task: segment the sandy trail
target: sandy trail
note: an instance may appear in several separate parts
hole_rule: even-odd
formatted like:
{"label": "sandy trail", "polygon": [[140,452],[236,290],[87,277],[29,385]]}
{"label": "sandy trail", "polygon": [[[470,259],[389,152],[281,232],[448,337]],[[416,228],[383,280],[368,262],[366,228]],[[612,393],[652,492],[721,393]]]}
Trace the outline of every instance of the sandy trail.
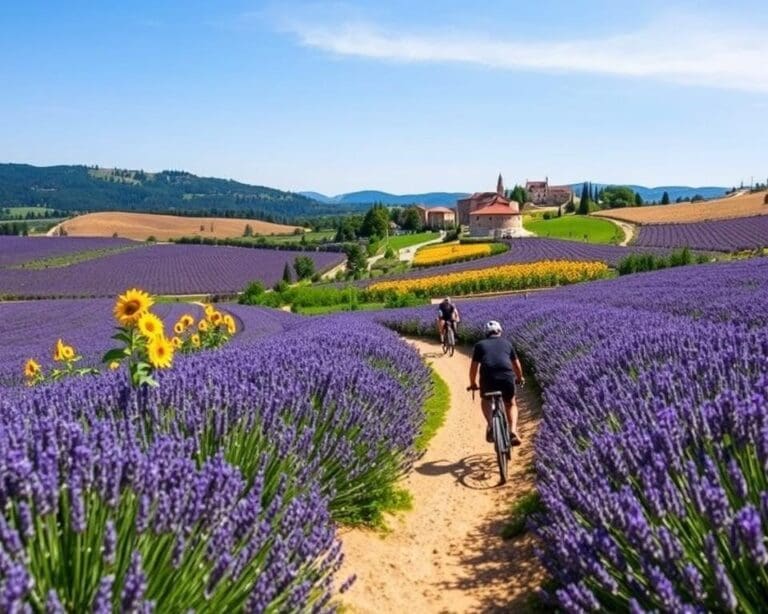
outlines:
{"label": "sandy trail", "polygon": [[469,362],[467,353],[457,351],[453,357],[444,357],[438,344],[414,339],[413,344],[432,364],[451,389],[451,405],[445,423],[431,442],[429,449],[402,483],[413,495],[413,510],[390,520],[390,531],[385,534],[355,529],[341,532],[346,558],[341,577],[356,573],[357,581],[341,599],[348,612],[362,613],[413,612],[463,612],[524,611],[528,599],[544,576],[533,552],[534,542],[530,534],[507,542],[501,539],[500,530],[508,518],[509,507],[517,497],[527,493],[533,486],[533,437],[539,421],[540,408],[537,396],[527,389],[519,393],[521,447],[514,449],[508,485],[498,487],[498,472],[491,445],[486,443],[479,401],[473,404],[467,391]]}

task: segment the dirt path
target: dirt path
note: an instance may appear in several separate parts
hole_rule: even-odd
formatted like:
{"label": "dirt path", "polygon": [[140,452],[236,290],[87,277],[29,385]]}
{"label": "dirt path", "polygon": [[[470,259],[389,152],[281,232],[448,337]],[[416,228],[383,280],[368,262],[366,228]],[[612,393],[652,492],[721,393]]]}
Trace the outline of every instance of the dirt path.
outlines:
{"label": "dirt path", "polygon": [[480,410],[465,390],[468,380],[469,356],[458,352],[452,358],[444,357],[436,342],[411,341],[434,366],[451,390],[451,406],[444,424],[403,484],[413,495],[413,510],[390,520],[390,532],[383,534],[359,530],[349,530],[341,533],[346,557],[341,577],[356,573],[358,579],[342,600],[348,611],[356,613],[400,613],[525,611],[526,602],[543,577],[533,551],[533,539],[529,534],[506,542],[499,535],[507,519],[510,505],[533,486],[532,442],[539,418],[540,408],[535,394],[525,390],[519,395],[521,447],[514,449],[509,484],[499,488],[495,457],[485,439]]}

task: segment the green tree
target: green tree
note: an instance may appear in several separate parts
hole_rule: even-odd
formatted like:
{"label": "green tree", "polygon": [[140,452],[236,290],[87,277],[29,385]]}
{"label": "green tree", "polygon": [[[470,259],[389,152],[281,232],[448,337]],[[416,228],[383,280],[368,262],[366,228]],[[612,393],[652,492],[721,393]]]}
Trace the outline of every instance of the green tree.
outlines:
{"label": "green tree", "polygon": [[620,208],[632,206],[635,202],[635,194],[633,190],[626,186],[607,186],[603,191],[603,201],[606,208]]}
{"label": "green tree", "polygon": [[360,277],[367,269],[367,259],[365,253],[359,244],[355,243],[345,245],[345,253],[347,257],[347,273],[351,276]]}
{"label": "green tree", "polygon": [[284,268],[282,279],[284,281],[287,283],[291,283],[292,281],[291,269],[288,263],[289,262],[286,262]]}
{"label": "green tree", "polygon": [[663,195],[662,196],[661,203],[662,205],[666,205],[670,204],[670,197],[667,191],[664,191]]}
{"label": "green tree", "polygon": [[584,182],[582,189],[581,197],[579,205],[576,211],[577,214],[581,215],[585,215],[589,214],[590,210],[590,188],[588,182]]}
{"label": "green tree", "polygon": [[302,280],[311,278],[315,271],[314,262],[310,257],[301,255],[295,258],[293,267],[296,273],[297,279]]}
{"label": "green tree", "polygon": [[644,203],[643,199],[639,192],[637,192],[636,191],[634,200],[635,206],[642,206]]}
{"label": "green tree", "polygon": [[404,230],[415,231],[419,230],[422,225],[420,216],[416,207],[408,207],[403,214],[402,219],[402,227]]}
{"label": "green tree", "polygon": [[377,237],[382,238],[386,236],[388,232],[389,216],[387,208],[381,204],[374,204],[366,213],[359,231],[359,235],[363,237]]}

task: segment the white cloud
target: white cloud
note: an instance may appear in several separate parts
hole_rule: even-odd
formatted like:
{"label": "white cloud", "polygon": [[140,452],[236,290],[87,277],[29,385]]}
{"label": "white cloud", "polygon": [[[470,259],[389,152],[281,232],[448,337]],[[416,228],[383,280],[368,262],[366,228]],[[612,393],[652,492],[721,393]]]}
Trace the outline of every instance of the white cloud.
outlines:
{"label": "white cloud", "polygon": [[585,40],[563,37],[555,40],[502,38],[480,31],[408,33],[385,29],[363,22],[343,22],[331,25],[294,24],[290,29],[303,45],[339,55],[400,62],[463,63],[510,71],[578,72],[660,80],[680,84],[768,93],[768,36],[753,25],[727,25],[716,19],[678,16],[636,30],[598,39]]}

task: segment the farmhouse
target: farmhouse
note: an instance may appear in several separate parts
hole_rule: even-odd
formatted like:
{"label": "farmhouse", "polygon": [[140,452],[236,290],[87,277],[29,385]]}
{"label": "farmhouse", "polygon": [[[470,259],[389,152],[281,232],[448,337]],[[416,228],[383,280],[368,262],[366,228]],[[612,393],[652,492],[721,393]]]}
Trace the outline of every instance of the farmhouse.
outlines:
{"label": "farmhouse", "polygon": [[434,207],[428,208],[421,205],[417,205],[417,209],[423,226],[433,229],[444,229],[455,226],[456,221],[456,214],[455,210],[447,207]]}
{"label": "farmhouse", "polygon": [[506,199],[502,176],[499,174],[496,192],[487,192],[475,193],[467,198],[458,200],[457,205],[460,224],[469,227],[470,236],[513,237],[525,236],[529,234],[523,228],[519,202]]}
{"label": "farmhouse", "polygon": [[526,181],[525,189],[529,196],[531,203],[538,205],[561,205],[566,203],[572,198],[572,189],[568,186],[551,186],[548,181],[548,177],[543,181]]}

